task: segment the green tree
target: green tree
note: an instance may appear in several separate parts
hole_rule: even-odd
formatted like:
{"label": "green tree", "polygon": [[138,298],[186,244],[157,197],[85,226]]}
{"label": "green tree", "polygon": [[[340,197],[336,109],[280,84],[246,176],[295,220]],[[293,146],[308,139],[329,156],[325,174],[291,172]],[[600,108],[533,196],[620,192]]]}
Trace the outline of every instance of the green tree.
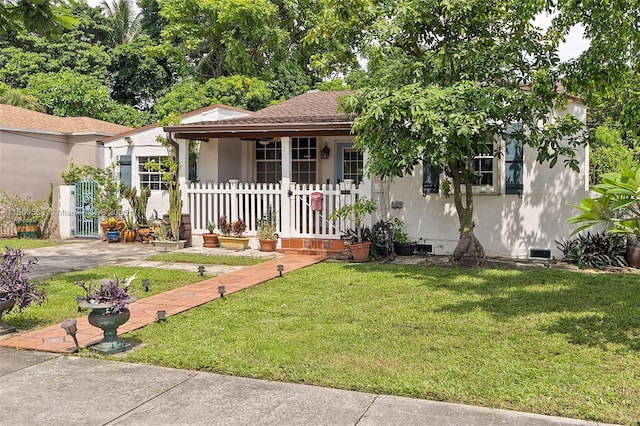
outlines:
{"label": "green tree", "polygon": [[[531,26],[525,4],[521,2],[472,0],[457,3],[446,0],[410,0],[400,3],[390,0],[377,2],[331,3],[334,11],[323,24],[332,30],[337,43],[356,47],[368,61],[368,77],[365,88],[343,100],[342,105],[347,112],[358,113],[352,128],[357,134],[355,144],[369,153],[367,172],[382,176],[400,176],[413,172],[416,165],[426,161],[436,169],[447,171],[460,226],[460,240],[453,257],[458,261],[466,251],[484,258],[484,251],[473,230],[473,186],[479,179],[473,164],[475,155],[501,150],[499,141],[507,136],[538,150],[538,162],[549,161],[552,167],[560,160],[573,169],[578,169],[574,149],[581,141],[578,131],[582,126],[573,116],[549,117],[553,106],[561,106],[565,99],[555,91],[557,78],[553,68],[558,62],[557,56],[536,28]],[[358,52],[350,48],[341,55],[329,55],[329,60],[343,57],[350,61],[349,56]],[[526,81],[529,90],[522,90]]]}
{"label": "green tree", "polygon": [[77,24],[77,20],[71,15],[69,10],[65,7],[67,2],[63,1],[55,1],[39,0],[35,1],[21,0],[0,0],[0,34],[5,34],[19,32],[37,33],[48,38],[54,38],[60,35],[65,29],[69,29]]}
{"label": "green tree", "polygon": [[630,169],[631,167],[640,165],[640,162],[634,160],[634,154],[624,143],[619,130],[612,129],[606,126],[600,126],[593,130],[590,142],[590,180],[593,185],[599,182],[600,176],[606,173],[618,172],[624,170]]}
{"label": "green tree", "polygon": [[40,112],[45,112],[44,107],[38,103],[37,99],[31,95],[25,94],[23,90],[19,89],[14,89],[5,84],[0,82],[0,104],[10,105]]}
{"label": "green tree", "polygon": [[117,45],[127,44],[134,40],[138,35],[140,31],[140,21],[141,15],[136,9],[135,3],[131,0],[104,0],[100,3],[102,8],[111,22],[112,26],[112,40]]}
{"label": "green tree", "polygon": [[196,74],[204,79],[237,74],[256,75],[262,70],[286,58],[286,32],[278,26],[278,8],[268,0],[212,0],[208,1],[184,0],[159,0],[162,15],[168,22],[162,31],[163,37],[168,38],[173,45],[183,45],[188,56],[196,66]]}

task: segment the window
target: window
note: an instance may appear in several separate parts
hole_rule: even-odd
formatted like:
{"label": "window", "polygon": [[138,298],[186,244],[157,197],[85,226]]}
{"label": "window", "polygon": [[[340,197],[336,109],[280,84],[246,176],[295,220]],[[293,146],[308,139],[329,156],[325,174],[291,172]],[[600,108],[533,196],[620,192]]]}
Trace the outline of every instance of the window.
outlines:
{"label": "window", "polygon": [[364,160],[362,151],[356,148],[350,147],[342,147],[342,161],[341,163],[342,171],[341,175],[344,180],[348,179],[352,179],[357,186],[361,183],[363,176]]}
{"label": "window", "polygon": [[255,152],[256,172],[256,183],[274,183],[279,182],[282,178],[281,149],[281,142],[277,141],[264,145],[260,142],[256,142]]}
{"label": "window", "polygon": [[507,137],[505,141],[505,194],[517,194],[521,195],[523,190],[523,145],[514,138]]}
{"label": "window", "polygon": [[129,155],[121,155],[119,158],[119,180],[123,183],[124,187],[131,187],[132,181],[132,172],[131,167],[132,169],[131,156]]}
{"label": "window", "polygon": [[493,145],[489,145],[489,152],[474,156],[474,169],[478,180],[473,185],[482,186],[494,186],[494,150]]}
{"label": "window", "polygon": [[314,184],[317,180],[316,164],[317,154],[317,139],[314,137],[295,137],[291,139],[292,145],[292,181],[302,184]]}
{"label": "window", "polygon": [[153,190],[167,190],[167,184],[161,180],[166,169],[162,167],[162,171],[153,171],[145,169],[145,163],[152,161],[162,164],[166,156],[154,156],[152,157],[138,157],[138,168],[140,185],[140,189],[142,189],[146,186]]}

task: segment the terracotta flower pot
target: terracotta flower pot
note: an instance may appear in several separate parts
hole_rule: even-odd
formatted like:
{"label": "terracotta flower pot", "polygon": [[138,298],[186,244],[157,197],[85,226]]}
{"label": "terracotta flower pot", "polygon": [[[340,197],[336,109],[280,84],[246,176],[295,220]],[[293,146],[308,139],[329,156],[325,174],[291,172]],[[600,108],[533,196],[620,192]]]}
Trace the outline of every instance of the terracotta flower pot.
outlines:
{"label": "terracotta flower pot", "polygon": [[277,244],[278,239],[259,239],[260,248],[258,249],[261,251],[268,252],[272,252],[276,250]]}
{"label": "terracotta flower pot", "polygon": [[249,238],[241,237],[219,236],[219,240],[222,247],[232,250],[243,250],[248,248]]}
{"label": "terracotta flower pot", "polygon": [[203,240],[203,247],[210,248],[216,248],[220,246],[219,238],[219,234],[213,233],[204,233],[206,234],[202,234]]}
{"label": "terracotta flower pot", "polygon": [[369,251],[371,242],[367,242],[357,243],[352,243],[348,246],[352,254],[354,262],[365,262],[369,261]]}

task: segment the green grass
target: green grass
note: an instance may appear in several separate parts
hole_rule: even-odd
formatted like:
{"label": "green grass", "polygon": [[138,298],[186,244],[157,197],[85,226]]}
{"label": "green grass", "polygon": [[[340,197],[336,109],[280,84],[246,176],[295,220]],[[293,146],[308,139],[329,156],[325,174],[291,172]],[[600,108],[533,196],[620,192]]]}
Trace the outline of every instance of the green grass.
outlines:
{"label": "green grass", "polygon": [[13,249],[30,249],[60,245],[66,243],[59,241],[54,241],[46,239],[28,239],[9,238],[5,239],[0,239],[0,251],[5,252],[5,247],[9,247]]}
{"label": "green grass", "polygon": [[239,266],[250,266],[262,263],[271,259],[266,259],[253,257],[237,256],[211,255],[206,255],[183,253],[167,253],[165,254],[158,254],[149,257],[145,260],[182,263],[205,264],[216,265]]}
{"label": "green grass", "polygon": [[139,279],[134,280],[132,285],[135,291],[133,295],[139,299],[199,281],[203,279],[195,273],[148,268],[143,269],[131,267],[110,267],[102,266],[94,269],[64,274],[54,278],[42,281],[47,295],[47,300],[43,305],[37,306],[33,305],[19,313],[15,309],[9,314],[2,315],[2,320],[21,330],[30,330],[47,326],[62,322],[67,318],[87,315],[86,311],[78,314],[76,297],[83,295],[83,290],[74,283],[78,281],[93,282],[97,283],[103,278],[110,278],[116,276],[120,278],[126,278],[137,272],[137,278],[148,278],[150,282],[149,292],[145,292]]}
{"label": "green grass", "polygon": [[250,377],[469,404],[616,423],[632,423],[640,419],[640,287],[638,275],[596,274],[548,270],[523,271],[490,269],[485,270],[392,265],[323,263],[232,295],[124,336],[147,344],[125,356],[123,360]]}

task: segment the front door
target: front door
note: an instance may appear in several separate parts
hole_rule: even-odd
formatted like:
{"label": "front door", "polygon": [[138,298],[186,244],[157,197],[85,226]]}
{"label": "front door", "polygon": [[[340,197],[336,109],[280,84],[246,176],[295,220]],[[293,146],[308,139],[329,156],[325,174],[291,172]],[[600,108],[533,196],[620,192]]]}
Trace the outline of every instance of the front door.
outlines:
{"label": "front door", "polygon": [[350,179],[357,185],[361,183],[363,176],[364,160],[362,151],[354,147],[351,142],[338,142],[336,145],[337,152],[336,161],[336,178],[338,182]]}

